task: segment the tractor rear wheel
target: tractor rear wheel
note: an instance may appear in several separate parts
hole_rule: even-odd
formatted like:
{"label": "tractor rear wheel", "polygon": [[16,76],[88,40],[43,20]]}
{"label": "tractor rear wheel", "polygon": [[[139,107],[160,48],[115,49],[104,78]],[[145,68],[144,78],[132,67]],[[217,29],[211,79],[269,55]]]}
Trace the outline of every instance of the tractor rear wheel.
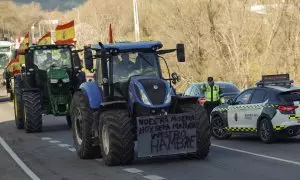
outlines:
{"label": "tractor rear wheel", "polygon": [[42,131],[42,105],[40,92],[24,92],[23,95],[24,107],[23,105],[24,114],[25,128],[27,133],[31,133],[40,132]]}
{"label": "tractor rear wheel", "polygon": [[92,111],[87,103],[88,102],[85,96],[82,91],[77,91],[74,95],[72,99],[71,106],[71,115],[72,125],[73,137],[75,146],[77,153],[78,156],[82,159],[87,159],[100,158],[101,156],[101,151],[99,146],[95,142],[95,138],[93,134],[92,125],[94,120]]}
{"label": "tractor rear wheel", "polygon": [[17,128],[20,129],[24,129],[23,109],[22,95],[22,91],[21,80],[20,76],[16,76],[16,78],[14,82],[14,97],[13,99],[14,105],[15,123]]}
{"label": "tractor rear wheel", "polygon": [[104,161],[108,166],[123,165],[131,164],[134,158],[134,150],[133,127],[131,121],[131,119],[128,114],[127,110],[117,109],[115,110],[108,110],[100,113],[99,132],[99,138],[100,146]]}
{"label": "tractor rear wheel", "polygon": [[198,104],[184,104],[180,106],[181,112],[186,113],[188,112],[193,113],[197,113],[202,114],[198,120],[197,127],[196,126],[197,146],[197,152],[192,154],[188,154],[188,155],[199,159],[203,159],[208,156],[210,149],[211,144],[210,140],[211,136],[209,121],[209,118],[207,117],[207,113],[203,107]]}

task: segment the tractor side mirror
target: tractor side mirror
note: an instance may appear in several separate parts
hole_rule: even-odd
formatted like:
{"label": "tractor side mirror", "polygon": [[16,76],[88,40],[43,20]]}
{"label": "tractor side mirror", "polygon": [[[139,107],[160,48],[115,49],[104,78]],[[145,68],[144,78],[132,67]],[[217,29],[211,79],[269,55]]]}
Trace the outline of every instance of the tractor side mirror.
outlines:
{"label": "tractor side mirror", "polygon": [[178,73],[173,72],[171,75],[172,79],[172,83],[175,84],[181,80],[181,77],[176,74]]}
{"label": "tractor side mirror", "polygon": [[88,49],[85,49],[84,52],[84,56],[85,68],[89,70],[90,72],[93,68],[93,57],[92,50]]}
{"label": "tractor side mirror", "polygon": [[176,45],[177,53],[177,58],[178,62],[185,62],[185,51],[184,44],[178,44]]}
{"label": "tractor side mirror", "polygon": [[78,53],[74,53],[73,55],[74,69],[76,70],[80,70],[81,68],[81,61],[79,56]]}

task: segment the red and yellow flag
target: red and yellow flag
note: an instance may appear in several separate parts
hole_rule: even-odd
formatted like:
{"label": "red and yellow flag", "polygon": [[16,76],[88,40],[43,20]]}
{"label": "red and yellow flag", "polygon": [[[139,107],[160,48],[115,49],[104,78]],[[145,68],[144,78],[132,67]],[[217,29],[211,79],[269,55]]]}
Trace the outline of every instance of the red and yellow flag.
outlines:
{"label": "red and yellow flag", "polygon": [[7,67],[8,71],[14,75],[14,76],[20,73],[21,72],[21,68],[19,64],[20,64],[19,61],[18,57],[17,57],[13,59],[8,63]]}
{"label": "red and yellow flag", "polygon": [[70,22],[62,25],[58,25],[56,28],[56,40],[55,44],[70,44],[75,43],[74,38],[75,40],[75,33],[74,20],[73,20]]}
{"label": "red and yellow flag", "polygon": [[110,44],[113,43],[113,36],[112,27],[110,23],[109,28],[109,42]]}
{"label": "red and yellow flag", "polygon": [[40,39],[39,38],[38,44],[41,45],[51,44],[51,33],[49,32],[47,33]]}
{"label": "red and yellow flag", "polygon": [[24,39],[20,45],[20,48],[18,49],[27,49],[29,45],[29,33],[28,31],[25,35]]}

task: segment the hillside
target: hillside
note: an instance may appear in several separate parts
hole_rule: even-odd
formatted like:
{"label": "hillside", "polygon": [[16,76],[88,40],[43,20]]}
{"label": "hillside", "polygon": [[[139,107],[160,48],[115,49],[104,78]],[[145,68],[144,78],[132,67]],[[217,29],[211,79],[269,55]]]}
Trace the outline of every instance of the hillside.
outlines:
{"label": "hillside", "polygon": [[39,3],[44,11],[45,10],[51,11],[56,9],[60,11],[65,11],[70,10],[85,2],[87,0],[47,0],[49,1],[41,0],[12,0],[15,2],[19,4],[27,4],[32,2]]}

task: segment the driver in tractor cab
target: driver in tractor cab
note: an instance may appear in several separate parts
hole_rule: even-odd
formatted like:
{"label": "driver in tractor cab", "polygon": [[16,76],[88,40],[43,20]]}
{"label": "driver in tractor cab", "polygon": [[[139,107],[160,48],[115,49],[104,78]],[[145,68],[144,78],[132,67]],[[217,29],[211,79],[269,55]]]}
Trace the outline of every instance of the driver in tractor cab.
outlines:
{"label": "driver in tractor cab", "polygon": [[46,55],[46,60],[45,58],[44,64],[50,64],[52,61],[52,55],[49,51]]}
{"label": "driver in tractor cab", "polygon": [[133,68],[134,64],[134,63],[130,61],[129,55],[128,53],[125,53],[121,54],[121,56],[122,60],[115,65],[115,70],[114,70],[116,75],[118,75],[120,77],[125,77],[123,76],[127,77],[130,74],[134,67]]}
{"label": "driver in tractor cab", "polygon": [[69,64],[69,58],[68,53],[66,49],[62,49],[61,51],[60,49],[60,55],[62,64],[65,65]]}
{"label": "driver in tractor cab", "polygon": [[58,62],[58,60],[56,60],[52,57],[52,53],[51,52],[47,52],[45,61],[42,63],[42,66],[47,67],[45,68],[49,68],[52,64],[57,64]]}

